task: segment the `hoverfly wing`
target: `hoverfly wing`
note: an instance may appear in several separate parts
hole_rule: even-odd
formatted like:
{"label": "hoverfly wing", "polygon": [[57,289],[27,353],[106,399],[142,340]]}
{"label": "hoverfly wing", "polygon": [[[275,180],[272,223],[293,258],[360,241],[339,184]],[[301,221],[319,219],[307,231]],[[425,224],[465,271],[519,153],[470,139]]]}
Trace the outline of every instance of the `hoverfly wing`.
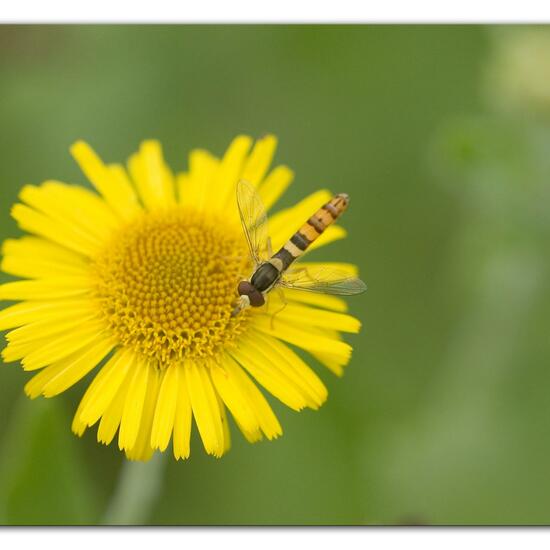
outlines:
{"label": "hoverfly wing", "polygon": [[330,266],[324,266],[311,266],[300,268],[296,268],[293,272],[284,274],[279,283],[282,287],[296,290],[340,296],[348,296],[363,293],[367,288],[364,282],[360,279],[350,274],[348,271]]}
{"label": "hoverfly wing", "polygon": [[267,215],[260,197],[255,188],[250,183],[245,180],[240,180],[237,185],[237,200],[240,217],[244,233],[247,240],[251,256],[256,265],[260,264],[266,259],[268,236],[268,232]]}

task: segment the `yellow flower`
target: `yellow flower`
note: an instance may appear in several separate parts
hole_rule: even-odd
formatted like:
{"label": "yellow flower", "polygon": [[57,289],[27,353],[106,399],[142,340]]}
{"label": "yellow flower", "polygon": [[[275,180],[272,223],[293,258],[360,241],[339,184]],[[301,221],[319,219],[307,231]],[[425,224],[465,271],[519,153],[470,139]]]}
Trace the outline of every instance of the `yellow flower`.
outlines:
{"label": "yellow flower", "polygon": [[[191,151],[188,172],[174,175],[164,160],[159,142],[146,140],[128,162],[127,169],[118,164],[104,164],[85,142],[77,142],[70,151],[97,192],[52,180],[24,187],[11,213],[23,230],[34,235],[4,241],[2,271],[25,279],[0,285],[0,299],[20,301],[0,312],[0,330],[10,329],[2,355],[5,361],[21,361],[24,371],[39,371],[24,387],[29,397],[52,397],[64,391],[102,364],[79,404],[71,427],[77,435],[98,422],[97,440],[109,445],[118,430],[118,446],[131,459],[148,460],[156,448],[164,452],[172,438],[175,459],[189,457],[192,417],[195,421],[206,452],[220,458],[230,445],[226,408],[248,441],[277,438],[283,432],[278,420],[252,378],[291,409],[317,408],[326,400],[327,390],[319,378],[288,344],[303,349],[339,376],[350,358],[351,347],[341,339],[341,332],[358,332],[360,323],[346,313],[346,304],[339,298],[296,291],[285,291],[287,305],[274,316],[281,302],[272,295],[267,306],[232,317],[238,280],[250,275],[251,264],[236,205],[235,187],[241,177],[256,186],[266,208],[271,208],[294,178],[291,169],[281,165],[268,172],[277,143],[273,136],[267,136],[254,143],[248,136],[238,136],[220,160],[204,150]],[[269,219],[273,247],[279,247],[331,194],[321,190]],[[313,244],[312,249],[345,236],[343,228],[333,225]],[[354,266],[338,263],[339,267],[354,273]]]}

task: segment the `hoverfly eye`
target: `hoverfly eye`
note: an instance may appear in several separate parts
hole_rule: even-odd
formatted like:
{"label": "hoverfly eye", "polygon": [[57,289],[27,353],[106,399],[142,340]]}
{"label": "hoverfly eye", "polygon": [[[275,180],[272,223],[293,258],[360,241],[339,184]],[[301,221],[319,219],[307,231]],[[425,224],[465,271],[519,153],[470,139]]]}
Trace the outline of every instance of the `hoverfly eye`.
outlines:
{"label": "hoverfly eye", "polygon": [[239,295],[246,295],[248,296],[256,290],[255,288],[250,282],[246,281],[241,281],[238,286],[237,291]]}
{"label": "hoverfly eye", "polygon": [[264,296],[257,289],[254,285],[247,281],[241,281],[238,286],[238,293],[241,297],[242,295],[248,296],[250,305],[253,307],[257,307],[262,306],[265,302]]}
{"label": "hoverfly eye", "polygon": [[252,292],[248,294],[249,299],[250,301],[250,305],[253,307],[259,307],[263,305],[264,305],[265,301],[263,294],[256,289],[254,288]]}

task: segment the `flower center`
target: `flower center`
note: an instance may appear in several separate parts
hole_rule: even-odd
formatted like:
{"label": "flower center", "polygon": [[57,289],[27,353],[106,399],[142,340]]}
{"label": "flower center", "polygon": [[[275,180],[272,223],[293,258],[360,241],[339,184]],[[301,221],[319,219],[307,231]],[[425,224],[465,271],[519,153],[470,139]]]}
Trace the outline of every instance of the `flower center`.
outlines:
{"label": "flower center", "polygon": [[233,226],[227,227],[223,219],[209,218],[204,214],[181,207],[167,211],[147,213],[118,232],[94,264],[98,282],[97,296],[111,329],[119,338],[121,343],[156,359],[160,368],[173,361],[187,357],[202,357],[214,355],[243,331],[247,318],[246,311],[231,318],[236,299],[236,287],[239,280],[249,274],[251,266],[242,236]]}

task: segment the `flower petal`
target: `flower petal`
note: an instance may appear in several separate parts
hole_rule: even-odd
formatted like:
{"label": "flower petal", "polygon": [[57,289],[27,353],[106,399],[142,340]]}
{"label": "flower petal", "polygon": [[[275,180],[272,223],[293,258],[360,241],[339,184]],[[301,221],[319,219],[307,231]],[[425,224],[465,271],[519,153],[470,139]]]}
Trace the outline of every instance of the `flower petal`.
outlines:
{"label": "flower petal", "polygon": [[61,224],[69,225],[84,239],[99,245],[107,239],[112,231],[119,226],[119,221],[103,200],[94,193],[82,187],[71,185],[56,181],[47,181],[39,186],[24,185],[19,195],[22,201]]}
{"label": "flower petal", "polygon": [[241,135],[235,138],[230,145],[227,150],[219,165],[210,190],[209,191],[210,207],[213,212],[221,213],[226,212],[229,208],[233,209],[236,207],[235,198],[235,191],[237,182],[241,174],[249,150],[252,144],[252,139],[248,136]]}
{"label": "flower petal", "polygon": [[141,421],[145,398],[151,368],[149,366],[148,362],[139,356],[136,356],[136,360],[132,368],[133,373],[128,382],[128,391],[124,405],[121,419],[118,443],[121,450],[128,450],[132,448],[136,442]]}
{"label": "flower petal", "polygon": [[207,151],[200,149],[192,150],[189,156],[189,173],[178,174],[177,181],[179,201],[183,206],[195,208],[199,211],[203,211],[208,204],[209,190],[219,165],[219,160]]}
{"label": "flower petal", "polygon": [[119,217],[126,220],[130,219],[141,211],[137,196],[123,168],[119,165],[106,166],[90,146],[86,143],[82,141],[78,141],[71,148],[71,153],[86,176],[98,191],[104,197],[106,202]]}
{"label": "flower petal", "polygon": [[98,317],[97,312],[90,311],[85,314],[79,314],[67,315],[64,319],[59,319],[53,322],[49,319],[37,321],[15,329],[6,334],[6,338],[10,344],[16,345],[29,343],[39,341],[45,339],[49,339],[58,337],[82,323],[86,323]]}
{"label": "flower petal", "polygon": [[324,384],[310,367],[291,349],[277,339],[269,336],[264,335],[256,331],[251,332],[251,339],[254,345],[259,349],[266,350],[274,359],[271,366],[278,369],[297,386],[307,397],[310,402],[310,407],[313,402],[313,408],[318,408],[325,402],[328,396],[328,392]]}
{"label": "flower petal", "polygon": [[53,363],[32,378],[25,386],[25,391],[29,397],[33,398],[41,394],[47,397],[51,397],[64,391],[78,381],[90,371],[97,366],[106,355],[110,352],[114,345],[114,340],[98,337],[83,348],[60,360]]}
{"label": "flower petal", "polygon": [[132,350],[124,349],[119,349],[107,362],[96,376],[88,388],[81,401],[80,410],[75,416],[80,421],[89,426],[95,424],[104,413],[114,398],[120,387],[124,383],[128,383],[128,374],[131,368],[136,362],[135,354]]}
{"label": "flower petal", "polygon": [[126,451],[126,457],[130,460],[148,461],[155,452],[150,443],[153,418],[158,399],[158,396],[162,377],[159,370],[151,365],[149,365],[150,374],[146,393],[143,408],[138,434],[135,444],[131,449]]}
{"label": "flower petal", "polygon": [[97,438],[98,442],[103,443],[107,445],[111,443],[119,427],[125,403],[129,385],[128,383],[123,383],[119,388],[111,402],[102,416],[99,425],[97,433]]}
{"label": "flower petal", "polygon": [[211,371],[211,377],[217,392],[232,414],[242,430],[248,432],[255,432],[259,430],[260,426],[255,413],[247,397],[246,392],[234,374],[222,367],[213,364]]}
{"label": "flower petal", "polygon": [[224,438],[220,412],[214,390],[205,366],[201,365],[199,366],[194,362],[190,361],[186,368],[186,377],[188,390],[193,412],[202,441],[206,452],[219,458],[223,453],[224,449]]}
{"label": "flower petal", "polygon": [[160,388],[153,421],[151,433],[151,447],[159,449],[162,453],[167,447],[173,430],[178,398],[179,380],[179,369],[177,364],[167,366],[164,374]]}
{"label": "flower petal", "polygon": [[235,380],[235,384],[239,385],[243,393],[250,404],[255,414],[261,429],[269,440],[276,438],[282,434],[282,428],[279,422],[267,401],[256,385],[252,381],[240,366],[229,354],[224,354],[222,361],[222,365],[227,374]]}
{"label": "flower petal", "polygon": [[82,351],[79,356],[71,360],[64,360],[65,368],[54,375],[43,387],[42,392],[45,397],[52,397],[61,393],[76,383],[99,364],[115,346],[115,341],[111,338],[101,338],[93,345]]}
{"label": "flower petal", "polygon": [[309,352],[324,353],[347,360],[349,360],[352,350],[351,346],[346,343],[328,336],[321,330],[315,330],[315,327],[309,327],[303,324],[277,323],[277,320],[273,323],[269,316],[259,315],[255,319],[254,324],[255,328],[266,334],[271,335],[292,344]]}
{"label": "flower petal", "polygon": [[91,292],[92,283],[89,276],[61,276],[55,278],[28,280],[21,280],[5,283],[0,286],[0,300],[49,300],[57,298],[68,298],[88,294]]}
{"label": "flower petal", "polygon": [[243,167],[241,177],[257,187],[264,177],[273,159],[277,145],[277,139],[274,135],[268,134],[257,140]]}
{"label": "flower petal", "polygon": [[15,204],[11,211],[11,215],[18,223],[20,228],[31,233],[41,236],[85,256],[95,256],[100,248],[100,243],[90,239],[87,235],[70,223],[55,220],[23,204]]}
{"label": "flower petal", "polygon": [[[315,327],[331,329],[342,332],[357,333],[359,332],[361,325],[360,321],[350,315],[325,310],[289,302],[285,305],[277,296],[270,297],[269,309],[261,311],[277,329],[282,324],[306,325],[310,327]],[[270,311],[276,312],[273,315]]]}
{"label": "flower petal", "polygon": [[259,195],[266,210],[270,210],[277,201],[284,193],[288,187],[292,182],[294,178],[294,172],[286,166],[282,165],[273,169],[267,176],[261,184],[258,190]]}
{"label": "flower petal", "polygon": [[1,266],[2,271],[16,276],[28,278],[45,278],[53,276],[81,276],[87,273],[89,265],[82,257],[65,248],[40,238],[30,237],[23,237],[19,239],[8,239],[3,243],[2,252],[4,256]]}
{"label": "flower petal", "polygon": [[39,369],[56,362],[87,346],[101,336],[105,329],[104,320],[90,321],[75,327],[71,331],[51,340],[46,344],[25,356],[22,360],[24,370],[34,370]]}
{"label": "flower petal", "polygon": [[173,438],[173,450],[174,456],[177,460],[181,458],[188,458],[190,455],[190,441],[192,418],[192,409],[186,379],[186,369],[181,365],[176,365],[179,372],[178,378],[177,401],[174,423]]}
{"label": "flower petal", "polygon": [[276,369],[274,369],[270,359],[250,346],[250,339],[246,340],[242,339],[237,348],[230,351],[231,355],[263,386],[273,395],[289,407],[295,410],[300,410],[304,408],[308,405],[308,399],[286,376]]}
{"label": "flower petal", "polygon": [[163,159],[161,144],[153,139],[142,143],[140,147],[139,153],[133,155],[129,161],[129,171],[135,183],[144,206],[150,211],[161,208],[166,208],[175,205],[175,184],[173,175]]}
{"label": "flower petal", "polygon": [[0,311],[0,330],[3,330],[24,325],[37,319],[54,321],[58,319],[63,319],[67,317],[71,317],[89,312],[93,306],[88,299],[77,299],[75,300],[32,301],[22,302],[11,306]]}

